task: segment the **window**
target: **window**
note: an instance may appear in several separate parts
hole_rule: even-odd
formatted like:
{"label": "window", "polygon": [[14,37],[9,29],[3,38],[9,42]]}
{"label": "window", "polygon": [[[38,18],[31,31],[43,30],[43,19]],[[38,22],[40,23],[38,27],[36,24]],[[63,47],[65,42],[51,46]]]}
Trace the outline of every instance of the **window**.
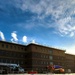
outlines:
{"label": "window", "polygon": [[14,62],[15,64],[15,59]]}
{"label": "window", "polygon": [[16,49],[16,46],[13,47]]}
{"label": "window", "polygon": [[10,60],[10,63],[12,63],[12,60]]}
{"label": "window", "polygon": [[53,62],[50,62],[50,65],[53,65]]}
{"label": "window", "polygon": [[1,55],[5,55],[5,51],[1,51]]}
{"label": "window", "polygon": [[9,63],[9,59],[6,59],[6,63]]}
{"label": "window", "polygon": [[44,57],[45,58],[46,58],[45,54]]}
{"label": "window", "polygon": [[47,58],[48,58],[47,54],[46,57]]}
{"label": "window", "polygon": [[4,44],[2,44],[2,47],[4,47]]}
{"label": "window", "polygon": [[12,50],[12,45],[10,47]]}
{"label": "window", "polygon": [[18,47],[18,50],[20,50],[20,47]]}
{"label": "window", "polygon": [[50,60],[52,60],[54,58],[51,56],[49,56]]}
{"label": "window", "polygon": [[21,65],[22,64],[25,62],[21,61]]}
{"label": "window", "polygon": [[0,60],[2,63],[3,61],[3,59]]}
{"label": "window", "polygon": [[47,64],[48,66],[48,61]]}
{"label": "window", "polygon": [[43,57],[41,54],[41,59]]}
{"label": "window", "polygon": [[41,61],[41,64],[43,64],[43,61]]}
{"label": "window", "polygon": [[6,48],[8,48],[8,45],[6,45]]}
{"label": "window", "polygon": [[22,54],[21,57],[24,57]]}
{"label": "window", "polygon": [[49,50],[49,53],[52,54],[54,52],[51,50]]}
{"label": "window", "polygon": [[46,62],[43,63],[46,64]]}

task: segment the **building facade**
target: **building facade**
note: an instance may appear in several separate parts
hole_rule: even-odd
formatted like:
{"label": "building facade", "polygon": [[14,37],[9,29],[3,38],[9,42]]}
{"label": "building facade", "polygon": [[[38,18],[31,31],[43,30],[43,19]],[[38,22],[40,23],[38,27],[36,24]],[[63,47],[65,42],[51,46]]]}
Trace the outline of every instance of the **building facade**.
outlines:
{"label": "building facade", "polygon": [[16,44],[2,41],[0,41],[0,63],[8,63],[19,64],[23,67],[25,68],[25,59],[26,61],[25,56],[26,50],[26,46]]}
{"label": "building facade", "polygon": [[66,53],[65,56],[65,64],[66,70],[69,69],[71,69],[72,72],[75,72],[75,55],[69,54]]}
{"label": "building facade", "polygon": [[31,43],[31,44],[26,45],[22,45],[9,42],[0,41],[0,63],[11,63],[18,64],[26,70],[24,71],[30,71],[32,70],[40,72],[46,72],[47,70],[47,68],[45,68],[49,65],[53,65],[51,64],[55,65],[59,65],[63,67],[66,71],[69,69],[71,69],[72,72],[75,72],[74,68],[75,66],[75,55],[65,53],[65,50],[58,49],[56,48],[49,47],[40,45]]}

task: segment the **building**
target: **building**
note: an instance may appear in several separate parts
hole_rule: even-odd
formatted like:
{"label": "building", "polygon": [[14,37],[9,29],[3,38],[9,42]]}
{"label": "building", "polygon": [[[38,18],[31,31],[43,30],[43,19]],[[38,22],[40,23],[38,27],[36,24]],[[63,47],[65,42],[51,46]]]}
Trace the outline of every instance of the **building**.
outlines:
{"label": "building", "polygon": [[75,55],[69,54],[66,53],[65,56],[65,64],[66,70],[69,69],[71,69],[72,72],[75,72]]}
{"label": "building", "polygon": [[0,41],[0,62],[3,63],[10,63],[19,64],[23,67],[25,68],[25,63],[26,59],[25,58],[26,50],[26,46],[12,43],[8,42]]}
{"label": "building", "polygon": [[[47,71],[46,67],[51,64],[59,65],[63,66],[64,69],[65,67],[65,50],[62,50],[54,48],[49,47],[36,44],[29,44],[27,47],[28,50],[26,51],[30,50],[30,54],[28,51],[29,54],[27,55],[30,56],[28,60],[27,61],[31,62],[32,60],[31,67],[29,66],[31,69],[29,70],[33,69],[34,70],[38,70],[39,72],[42,71],[40,72],[45,71]],[[30,59],[30,57],[31,57],[31,58]],[[28,63],[28,65],[29,65],[29,64]]]}
{"label": "building", "polygon": [[37,44],[33,44],[33,43],[26,45],[22,45],[9,42],[1,41],[0,42],[0,62],[3,63],[11,63],[18,64],[26,70],[24,71],[28,71],[35,70],[41,73],[44,72],[48,71],[47,70],[47,69],[46,67],[51,64],[58,65],[64,66],[62,67],[66,69],[64,70],[71,69],[73,73],[74,72],[75,72],[74,68],[75,64],[75,55],[65,53],[65,50],[63,50],[55,48],[45,46]]}

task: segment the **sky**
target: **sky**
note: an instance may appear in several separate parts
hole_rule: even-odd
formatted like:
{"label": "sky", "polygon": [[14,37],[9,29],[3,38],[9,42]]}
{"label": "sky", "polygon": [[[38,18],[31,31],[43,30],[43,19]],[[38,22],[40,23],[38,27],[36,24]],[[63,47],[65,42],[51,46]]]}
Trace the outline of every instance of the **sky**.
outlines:
{"label": "sky", "polygon": [[0,0],[0,40],[10,42],[26,45],[26,44],[33,43],[39,44],[52,47],[61,49],[66,50],[67,53],[70,53],[75,54],[75,0]]}

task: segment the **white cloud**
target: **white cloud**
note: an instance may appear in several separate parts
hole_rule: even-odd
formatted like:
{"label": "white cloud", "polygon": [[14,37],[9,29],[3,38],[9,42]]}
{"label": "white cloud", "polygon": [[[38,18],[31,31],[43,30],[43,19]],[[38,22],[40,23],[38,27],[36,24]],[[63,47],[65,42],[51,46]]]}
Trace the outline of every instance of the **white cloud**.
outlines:
{"label": "white cloud", "polygon": [[23,36],[22,40],[25,44],[27,41],[27,36]]}
{"label": "white cloud", "polygon": [[32,40],[31,44],[32,43],[36,43],[35,40]]}
{"label": "white cloud", "polygon": [[18,40],[17,36],[16,31],[13,31],[11,34],[12,38],[11,41],[14,42],[18,42]]}
{"label": "white cloud", "polygon": [[[20,8],[24,11],[29,10],[29,11],[39,14],[37,15],[42,15],[40,14],[45,13],[43,14],[46,18],[47,15],[51,15],[52,14],[56,19],[58,17],[59,19],[60,15],[63,15],[64,14],[66,10],[71,8],[72,9],[74,9],[73,6],[75,3],[75,1],[73,0],[65,0],[67,1],[63,0],[53,0],[55,1],[49,0],[39,0],[38,2],[35,0],[36,1],[32,0],[22,0],[22,2],[18,4],[17,8],[18,6]],[[69,12],[68,11],[69,15],[70,15],[74,13],[74,11],[73,10]],[[38,8],[38,9],[37,10],[37,8]],[[67,15],[68,15],[68,14],[67,13]]]}
{"label": "white cloud", "polygon": [[34,40],[36,39],[34,39],[30,42],[34,44],[39,44]]}
{"label": "white cloud", "polygon": [[70,37],[73,37],[75,34],[74,32],[71,32]]}
{"label": "white cloud", "polygon": [[56,30],[60,32],[60,34],[69,35],[69,36],[73,35],[73,34],[75,30],[75,26],[69,24],[67,23],[71,21],[71,17],[66,17],[68,18],[61,19],[56,23],[60,24],[56,27],[58,29]]}
{"label": "white cloud", "polygon": [[[15,5],[18,9],[19,8],[24,12],[28,10],[29,11],[38,15],[36,17],[35,19],[39,19],[41,23],[44,22],[43,26],[42,24],[43,27],[48,27],[46,26],[51,27],[51,23],[50,25],[51,22],[50,22],[52,18],[54,24],[56,24],[52,26],[54,29],[64,36],[65,35],[72,36],[72,37],[75,36],[75,34],[73,36],[73,32],[74,34],[75,32],[75,25],[74,27],[75,23],[74,20],[75,22],[75,16],[74,18],[75,14],[75,0],[37,0],[39,1],[33,0],[17,0],[15,1]],[[50,19],[48,19],[48,23],[50,24],[47,24],[47,22],[45,23],[45,19],[50,16]],[[32,26],[31,28],[35,26],[36,25]],[[28,25],[27,28],[29,27]]]}
{"label": "white cloud", "polygon": [[5,38],[3,32],[0,31],[0,36],[3,41],[5,41]]}

